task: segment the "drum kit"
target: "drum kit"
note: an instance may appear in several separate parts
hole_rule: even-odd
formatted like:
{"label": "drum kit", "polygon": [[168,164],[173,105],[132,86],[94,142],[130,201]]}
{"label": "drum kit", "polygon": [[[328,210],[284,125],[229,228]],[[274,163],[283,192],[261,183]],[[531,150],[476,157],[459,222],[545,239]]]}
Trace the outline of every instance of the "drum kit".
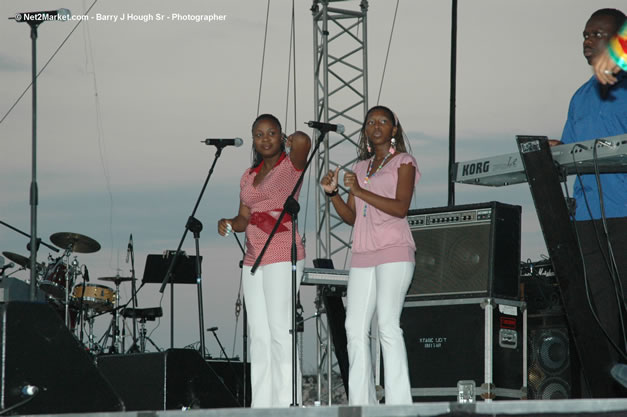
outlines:
{"label": "drum kit", "polygon": [[[85,322],[88,326],[86,349],[95,354],[103,353],[109,336],[112,342],[108,353],[123,353],[123,342],[120,337],[120,318],[119,309],[120,293],[119,289],[122,282],[132,281],[132,277],[102,277],[98,280],[114,283],[116,289],[100,284],[89,283],[89,273],[86,265],[81,265],[76,254],[87,254],[99,251],[101,247],[96,240],[80,234],[63,232],[50,235],[50,241],[65,252],[57,258],[48,255],[48,263],[38,263],[36,267],[37,285],[39,289],[45,293],[47,301],[60,315],[64,320],[65,324],[83,344]],[[113,314],[110,325],[103,343],[99,344],[94,335],[94,319],[105,314]],[[30,259],[17,253],[9,252],[2,252],[5,257],[26,269],[30,269]]]}

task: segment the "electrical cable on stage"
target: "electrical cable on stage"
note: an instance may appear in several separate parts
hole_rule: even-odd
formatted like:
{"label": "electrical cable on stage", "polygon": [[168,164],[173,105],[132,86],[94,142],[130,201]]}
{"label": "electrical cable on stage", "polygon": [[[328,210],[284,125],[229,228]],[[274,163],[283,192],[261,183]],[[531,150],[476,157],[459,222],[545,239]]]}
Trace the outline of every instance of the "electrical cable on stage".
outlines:
{"label": "electrical cable on stage", "polygon": [[[81,24],[82,20],[79,20],[69,33],[60,44],[55,51],[38,72],[35,78],[38,78],[41,73],[45,70],[48,65],[57,54],[60,50],[65,44],[69,38],[78,27]],[[32,86],[32,81],[17,99],[14,103],[0,120],[0,125],[2,123],[24,96]],[[91,6],[86,10],[85,14],[89,13],[90,9],[91,10],[99,0],[94,0]]]}
{"label": "electrical cable on stage", "polygon": [[391,30],[385,59],[384,64],[379,91],[377,99],[377,105],[379,105],[382,89],[383,84],[387,66],[389,54],[391,48],[391,44],[397,15],[399,4],[399,0],[397,0],[393,20],[392,26]]}

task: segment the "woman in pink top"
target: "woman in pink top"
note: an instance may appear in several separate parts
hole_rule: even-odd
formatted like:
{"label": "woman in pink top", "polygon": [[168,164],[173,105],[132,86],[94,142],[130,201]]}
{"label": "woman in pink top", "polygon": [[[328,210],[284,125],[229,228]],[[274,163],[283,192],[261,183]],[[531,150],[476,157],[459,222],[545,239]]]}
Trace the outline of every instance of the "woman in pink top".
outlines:
{"label": "woman in pink top", "polygon": [[347,223],[354,226],[351,264],[347,292],[346,328],[348,343],[349,367],[349,405],[377,404],[371,362],[369,330],[375,310],[376,312],[385,368],[385,404],[410,404],[412,399],[407,366],[407,357],[400,322],[400,316],[405,296],[413,276],[415,261],[415,245],[406,217],[416,183],[420,176],[415,159],[407,152],[402,128],[394,113],[385,106],[377,106],[369,109],[362,127],[358,155],[360,161],[355,164],[353,171],[344,173],[344,185],[349,191],[348,202],[344,201],[338,194],[338,180],[339,166],[335,171],[331,171],[321,180],[321,184],[339,216]]}
{"label": "woman in pink top", "polygon": [[[230,219],[221,219],[218,223],[218,233],[224,237],[232,231],[246,233],[246,252],[243,264],[242,280],[248,320],[250,342],[252,407],[288,407],[292,401],[292,346],[290,333],[292,312],[291,303],[291,259],[292,227],[290,215],[285,215],[253,276],[251,270],[279,216],[285,201],[292,191],[306,163],[311,144],[310,138],[304,132],[297,132],[286,138],[282,131],[280,121],[271,114],[261,114],[252,125],[253,145],[253,165],[241,176],[239,215]],[[305,250],[297,230],[297,282],[300,283],[304,266]],[[291,150],[288,156],[285,151],[286,147]]]}

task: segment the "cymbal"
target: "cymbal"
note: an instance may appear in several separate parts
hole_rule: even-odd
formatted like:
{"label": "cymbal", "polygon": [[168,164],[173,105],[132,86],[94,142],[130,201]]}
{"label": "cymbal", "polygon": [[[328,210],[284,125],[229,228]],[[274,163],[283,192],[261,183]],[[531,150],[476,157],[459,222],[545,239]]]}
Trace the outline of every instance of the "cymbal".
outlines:
{"label": "cymbal", "polygon": [[100,280],[112,282],[116,282],[118,283],[122,282],[131,281],[134,279],[131,277],[125,277],[115,276],[113,277],[101,277],[97,279]]}
{"label": "cymbal", "polygon": [[90,253],[97,252],[101,247],[99,243],[91,238],[77,233],[61,232],[52,234],[50,238],[53,244],[62,249],[69,249],[73,252],[80,253]]}
{"label": "cymbal", "polygon": [[30,259],[21,255],[11,252],[5,251],[1,253],[5,256],[5,257],[21,266],[25,268],[30,268]]}

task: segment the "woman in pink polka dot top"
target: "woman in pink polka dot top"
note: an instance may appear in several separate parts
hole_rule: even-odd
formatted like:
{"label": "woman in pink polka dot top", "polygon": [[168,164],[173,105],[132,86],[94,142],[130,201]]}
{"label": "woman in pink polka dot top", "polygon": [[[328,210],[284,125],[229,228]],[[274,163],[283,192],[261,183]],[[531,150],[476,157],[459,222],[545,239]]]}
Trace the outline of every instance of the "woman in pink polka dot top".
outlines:
{"label": "woman in pink polka dot top", "polygon": [[385,368],[385,404],[410,404],[412,399],[407,366],[407,358],[400,320],[403,301],[412,279],[415,261],[415,245],[406,217],[416,184],[420,177],[416,161],[406,150],[406,144],[402,128],[395,114],[387,107],[377,106],[370,109],[366,115],[361,131],[357,162],[350,172],[345,172],[343,182],[349,193],[346,203],[338,193],[339,166],[335,171],[331,171],[321,180],[321,184],[339,216],[347,223],[354,226],[351,262],[347,291],[346,327],[349,361],[349,405],[368,405],[377,403],[372,372],[369,333],[372,319],[376,311],[380,340]]}
{"label": "woman in pink polka dot top", "polygon": [[[285,201],[292,191],[306,163],[311,146],[311,141],[307,134],[298,131],[288,137],[283,134],[280,122],[274,115],[262,114],[252,124],[253,148],[253,165],[241,176],[239,213],[233,218],[218,221],[218,233],[226,237],[231,231],[246,232],[246,252],[244,260],[242,280],[248,320],[250,344],[252,407],[288,407],[292,401],[292,368],[291,337],[290,333],[292,312],[291,303],[291,262],[292,224],[289,214],[284,217],[253,276],[251,270],[279,216]],[[304,266],[305,250],[300,236],[296,230],[297,244],[297,283],[301,281]],[[297,200],[300,188],[295,196]]]}

